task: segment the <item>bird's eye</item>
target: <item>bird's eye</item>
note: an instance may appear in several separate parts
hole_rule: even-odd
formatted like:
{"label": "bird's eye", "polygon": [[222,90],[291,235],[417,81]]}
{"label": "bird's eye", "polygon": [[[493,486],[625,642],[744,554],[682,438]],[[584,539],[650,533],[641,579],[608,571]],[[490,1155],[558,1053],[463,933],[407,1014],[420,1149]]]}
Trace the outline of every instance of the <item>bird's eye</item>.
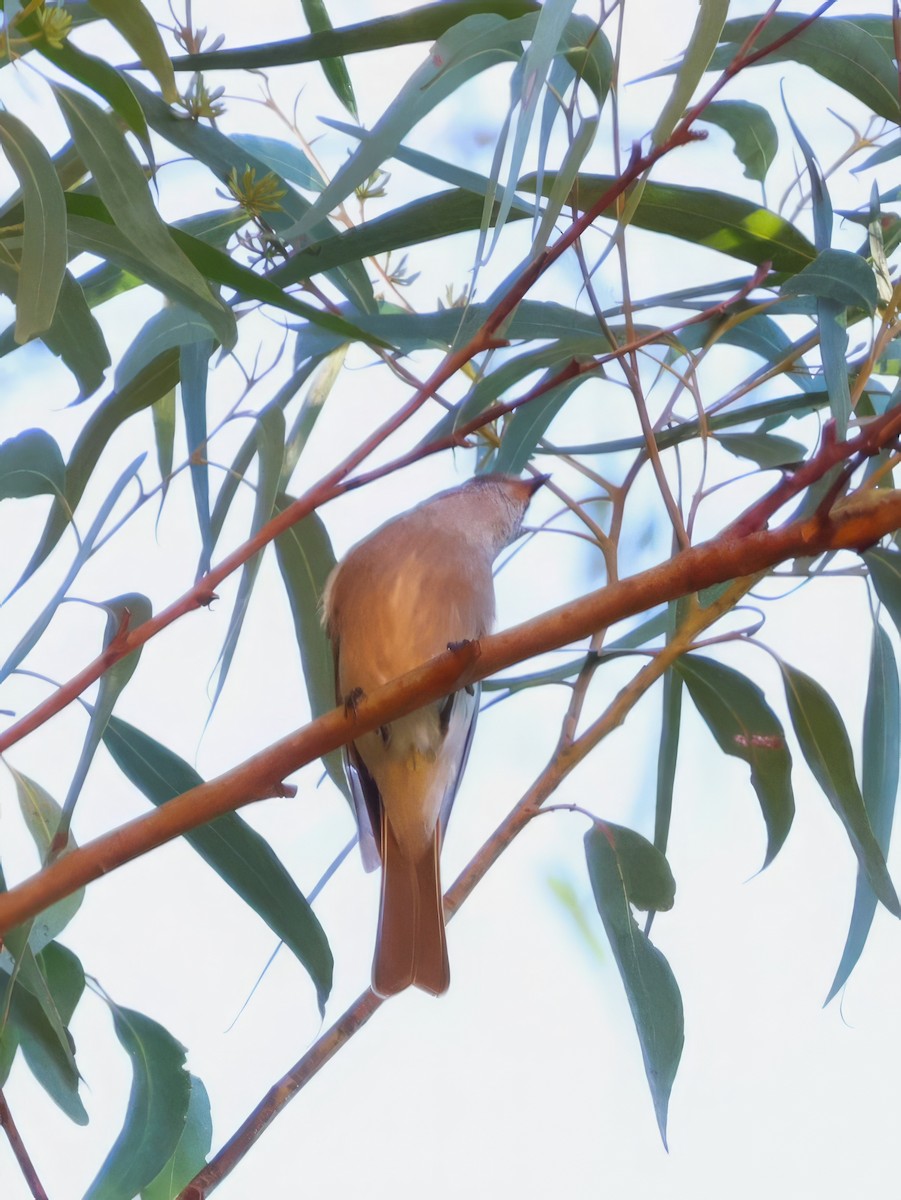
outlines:
{"label": "bird's eye", "polygon": [[391,737],[391,732],[389,724],[380,726],[378,731],[384,746],[389,744]]}

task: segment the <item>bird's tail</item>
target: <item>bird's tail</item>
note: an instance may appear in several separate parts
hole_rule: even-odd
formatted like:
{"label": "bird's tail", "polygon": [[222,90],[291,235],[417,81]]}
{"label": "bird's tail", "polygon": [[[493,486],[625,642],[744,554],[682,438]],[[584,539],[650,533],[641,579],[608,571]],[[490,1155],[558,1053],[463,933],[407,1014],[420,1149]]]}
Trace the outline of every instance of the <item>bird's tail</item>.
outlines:
{"label": "bird's tail", "polygon": [[412,861],[403,855],[383,809],[381,818],[382,882],[380,913],[372,977],[373,991],[385,998],[414,985],[435,995],[444,993],[449,985],[449,967],[446,944],[442,891],[438,861],[440,837],[437,827],[431,846],[419,861]]}

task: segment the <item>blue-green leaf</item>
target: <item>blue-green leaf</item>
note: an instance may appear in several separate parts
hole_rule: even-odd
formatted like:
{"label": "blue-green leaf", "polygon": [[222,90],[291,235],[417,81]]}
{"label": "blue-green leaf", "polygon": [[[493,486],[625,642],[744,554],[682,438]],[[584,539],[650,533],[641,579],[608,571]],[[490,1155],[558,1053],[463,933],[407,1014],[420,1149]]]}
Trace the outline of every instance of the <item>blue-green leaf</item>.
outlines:
{"label": "blue-green leaf", "polygon": [[132,1083],[124,1124],[98,1174],[86,1193],[84,1200],[130,1200],[158,1175],[175,1152],[184,1130],[191,1091],[190,1078],[185,1068],[185,1049],[159,1023],[138,1012],[110,1004],[117,1036],[131,1061]]}
{"label": "blue-green leaf", "polygon": [[197,1076],[190,1075],[190,1094],[184,1130],[172,1156],[158,1176],[141,1190],[141,1200],[174,1200],[204,1165],[212,1142],[212,1123],[209,1098],[205,1086]]}
{"label": "blue-green leaf", "polygon": [[640,1043],[645,1068],[661,1136],[666,1146],[666,1129],[669,1098],[681,1056],[684,1039],[682,1000],[673,973],[665,957],[639,929],[630,907],[660,911],[672,907],[675,885],[665,857],[640,835],[614,824],[597,822],[585,836],[586,857],[594,896],[626,991]]}
{"label": "blue-green leaf", "polygon": [[[890,640],[878,622],[874,627],[866,705],[864,714],[862,792],[865,807],[877,841],[884,856],[888,852],[897,794],[901,751],[901,701],[899,697],[899,674]],[[855,966],[866,943],[877,903],[877,898],[863,871],[859,870],[850,924],[840,963],[825,1003],[829,1002],[844,985]]]}
{"label": "blue-green leaf", "polygon": [[748,764],[767,830],[768,842],[764,866],[768,866],[782,846],[791,826],[794,814],[794,801],[791,783],[791,758],[782,726],[767,702],[761,689],[740,672],[704,656],[691,653],[679,659],[674,666],[684,680],[695,705],[722,750]]}
{"label": "blue-green leaf", "polygon": [[24,205],[24,231],[16,301],[17,309],[15,335],[17,342],[23,343],[49,329],[54,316],[68,258],[65,207],[62,188],[51,158],[42,143],[24,122],[9,112],[0,110],[0,143],[19,181]]}
{"label": "blue-green leaf", "polygon": [[20,499],[45,494],[60,497],[63,492],[65,480],[65,468],[59,448],[55,440],[43,429],[29,429],[12,438],[0,443],[0,499],[16,498]]}
{"label": "blue-green leaf", "polygon": [[763,106],[743,100],[716,101],[706,106],[698,120],[721,127],[732,139],[736,156],[743,165],[745,178],[763,182],[778,148],[778,133],[769,111]]}
{"label": "blue-green leaf", "polygon": [[901,906],[886,866],[884,856],[873,831],[855,775],[850,741],[840,714],[829,694],[810,676],[781,662],[787,704],[794,728],[809,768],[842,821],[861,867],[877,897],[894,916],[901,916]]}
{"label": "blue-green leaf", "polygon": [[[287,945],[312,977],[322,1012],[331,987],[333,962],[326,936],[308,903],[269,844],[235,813],[229,813],[184,835],[187,841],[236,893],[242,897]],[[104,743],[122,772],[154,804],[159,806],[204,781],[190,765],[144,732],[113,716],[104,734]]]}

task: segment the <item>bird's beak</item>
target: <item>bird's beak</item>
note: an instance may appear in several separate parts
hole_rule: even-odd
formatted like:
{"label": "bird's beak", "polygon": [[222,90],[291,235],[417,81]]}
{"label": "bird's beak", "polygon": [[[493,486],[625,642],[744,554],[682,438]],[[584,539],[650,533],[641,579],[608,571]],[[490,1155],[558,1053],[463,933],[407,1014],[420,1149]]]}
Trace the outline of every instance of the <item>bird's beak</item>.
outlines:
{"label": "bird's beak", "polygon": [[538,490],[542,486],[550,480],[551,474],[540,474],[532,477],[531,479],[524,481],[529,489],[530,496],[533,496]]}

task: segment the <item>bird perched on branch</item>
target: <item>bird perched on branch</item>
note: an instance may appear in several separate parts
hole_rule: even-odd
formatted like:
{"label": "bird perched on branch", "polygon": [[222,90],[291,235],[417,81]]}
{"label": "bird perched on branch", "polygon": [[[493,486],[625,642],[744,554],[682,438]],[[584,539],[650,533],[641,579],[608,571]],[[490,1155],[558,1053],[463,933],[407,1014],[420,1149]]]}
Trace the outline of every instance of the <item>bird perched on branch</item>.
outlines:
{"label": "bird perched on branch", "polygon": [[[530,499],[547,477],[525,479],[490,473],[439,494],[390,521],[352,548],[328,579],[323,598],[324,623],[334,650],[338,701],[373,690],[444,652],[451,644],[478,639],[491,630],[496,610],[491,566],[499,552],[518,536]],[[382,866],[381,905],[372,976],[373,989],[384,998],[413,985],[437,995],[448,989],[449,977],[439,859],[442,838],[469,752],[478,711],[478,687],[466,688],[357,738],[344,749],[364,858],[370,868],[376,864],[372,839]]]}

